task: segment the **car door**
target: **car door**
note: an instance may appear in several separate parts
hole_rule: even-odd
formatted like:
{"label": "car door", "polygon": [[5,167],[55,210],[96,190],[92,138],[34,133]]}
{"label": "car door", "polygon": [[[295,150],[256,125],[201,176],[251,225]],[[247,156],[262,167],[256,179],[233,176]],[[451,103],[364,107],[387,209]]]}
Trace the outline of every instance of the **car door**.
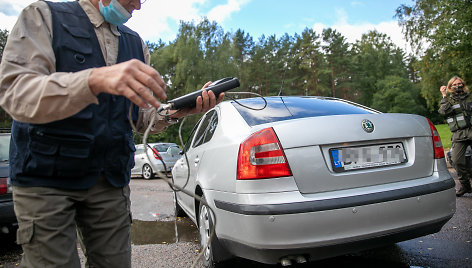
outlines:
{"label": "car door", "polygon": [[142,170],[142,167],[145,162],[144,147],[141,145],[136,145],[135,157],[134,158],[135,164],[131,171],[132,174],[135,175],[140,175]]}
{"label": "car door", "polygon": [[181,149],[176,145],[171,145],[167,150],[165,156],[166,154],[166,158],[165,160],[168,167],[172,168],[175,164],[178,159],[179,159],[181,155],[180,154]]}
{"label": "car door", "polygon": [[[185,147],[188,161],[188,166],[185,156],[181,157],[176,163],[174,167],[174,182],[181,187],[185,186],[185,189],[193,193],[195,188],[198,169],[200,164],[200,160],[204,153],[201,145],[207,142],[207,133],[213,128],[215,119],[217,123],[217,114],[215,110],[211,110],[201,119],[198,125],[194,130],[189,139]],[[177,195],[180,202],[178,203],[187,211],[194,211],[193,205],[194,201],[193,197],[185,194],[181,192],[177,192]],[[187,183],[187,175],[189,179]]]}

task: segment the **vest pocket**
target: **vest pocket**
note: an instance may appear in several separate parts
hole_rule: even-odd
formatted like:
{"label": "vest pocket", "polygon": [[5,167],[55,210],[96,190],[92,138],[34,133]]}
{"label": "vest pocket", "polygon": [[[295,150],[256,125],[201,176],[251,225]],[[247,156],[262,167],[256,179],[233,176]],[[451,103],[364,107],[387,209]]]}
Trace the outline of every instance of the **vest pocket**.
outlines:
{"label": "vest pocket", "polygon": [[66,145],[61,145],[57,158],[56,165],[56,172],[58,176],[63,176],[67,177],[76,176],[81,176],[85,175],[88,171],[89,165],[90,147],[87,146],[78,148]]}
{"label": "vest pocket", "polygon": [[446,120],[451,131],[452,132],[456,131],[457,129],[458,131],[457,121],[456,123],[455,117],[448,117],[450,118],[446,118],[448,119]]}
{"label": "vest pocket", "polygon": [[467,126],[466,118],[465,117],[463,113],[461,113],[456,115],[457,124],[459,129],[466,128]]}
{"label": "vest pocket", "polygon": [[85,136],[69,136],[65,135],[61,136],[56,133],[50,133],[38,130],[36,131],[31,131],[31,140],[29,146],[29,153],[24,168],[24,173],[29,175],[44,176],[75,177],[79,177],[87,174],[91,161],[90,157],[93,144],[93,137]]}
{"label": "vest pocket", "polygon": [[24,171],[27,175],[47,176],[51,176],[54,174],[55,156],[57,154],[58,146],[57,144],[47,144],[35,141],[31,141],[30,146],[30,151],[29,155],[26,160]]}

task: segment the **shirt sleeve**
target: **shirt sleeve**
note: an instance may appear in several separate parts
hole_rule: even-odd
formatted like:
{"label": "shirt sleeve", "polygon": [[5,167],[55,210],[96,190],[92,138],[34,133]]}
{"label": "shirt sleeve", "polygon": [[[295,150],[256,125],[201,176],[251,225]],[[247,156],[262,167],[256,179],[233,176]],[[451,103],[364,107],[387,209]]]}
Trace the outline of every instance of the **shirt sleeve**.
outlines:
{"label": "shirt sleeve", "polygon": [[447,115],[451,113],[452,113],[452,106],[450,102],[449,101],[448,97],[444,97],[446,98],[442,98],[440,102],[440,108],[438,109],[438,113],[442,115]]}
{"label": "shirt sleeve", "polygon": [[52,47],[52,22],[51,13],[46,3],[42,1],[38,1],[25,8],[21,13],[16,23],[8,37],[0,67],[0,104],[15,120],[30,123],[46,123],[66,118],[75,114],[91,103],[98,103],[98,99],[89,89],[88,78],[93,68],[74,73],[56,72],[55,57]]}

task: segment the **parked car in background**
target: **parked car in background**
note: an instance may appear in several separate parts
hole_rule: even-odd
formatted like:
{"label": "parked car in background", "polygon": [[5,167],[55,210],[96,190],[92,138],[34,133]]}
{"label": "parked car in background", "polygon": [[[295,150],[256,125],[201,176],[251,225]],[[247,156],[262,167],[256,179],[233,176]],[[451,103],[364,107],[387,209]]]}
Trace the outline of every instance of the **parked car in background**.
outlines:
{"label": "parked car in background", "polygon": [[152,179],[158,171],[162,173],[170,173],[177,159],[180,158],[180,153],[181,149],[177,144],[173,143],[149,143],[147,152],[149,157],[151,161],[150,163],[147,157],[146,157],[144,145],[140,144],[136,145],[136,150],[134,159],[135,161],[135,166],[132,168],[131,173],[133,175],[141,175],[145,179]]}
{"label": "parked car in background", "polygon": [[9,159],[10,133],[10,129],[0,129],[0,233],[9,234],[13,232],[17,226],[17,220],[14,211],[12,196],[11,187],[9,179]]}
{"label": "parked car in background", "polygon": [[[336,256],[406,240],[437,232],[455,213],[455,183],[448,171],[438,133],[431,121],[419,115],[381,113],[370,108],[340,99],[323,97],[279,97],[266,97],[267,105],[259,98],[222,102],[203,116],[192,131],[185,146],[188,163],[183,156],[176,162],[172,173],[174,183],[201,197],[207,204],[198,201],[180,191],[175,193],[175,208],[177,213],[185,212],[198,226],[206,267],[212,267],[216,262],[235,256],[270,264],[280,263],[286,265]],[[216,219],[215,236],[209,237]]]}

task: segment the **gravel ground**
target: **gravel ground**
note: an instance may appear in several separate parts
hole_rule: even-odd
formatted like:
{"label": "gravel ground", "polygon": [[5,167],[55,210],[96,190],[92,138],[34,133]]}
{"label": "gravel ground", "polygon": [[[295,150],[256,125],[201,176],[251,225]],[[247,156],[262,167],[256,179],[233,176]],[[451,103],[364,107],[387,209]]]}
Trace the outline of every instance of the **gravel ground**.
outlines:
{"label": "gravel ground", "polygon": [[[199,252],[199,244],[188,242],[183,243],[178,243],[163,245],[142,245],[138,246],[134,245],[132,248],[132,267],[161,267],[172,268],[191,267],[193,263],[196,259]],[[195,267],[202,267],[200,263]]]}

